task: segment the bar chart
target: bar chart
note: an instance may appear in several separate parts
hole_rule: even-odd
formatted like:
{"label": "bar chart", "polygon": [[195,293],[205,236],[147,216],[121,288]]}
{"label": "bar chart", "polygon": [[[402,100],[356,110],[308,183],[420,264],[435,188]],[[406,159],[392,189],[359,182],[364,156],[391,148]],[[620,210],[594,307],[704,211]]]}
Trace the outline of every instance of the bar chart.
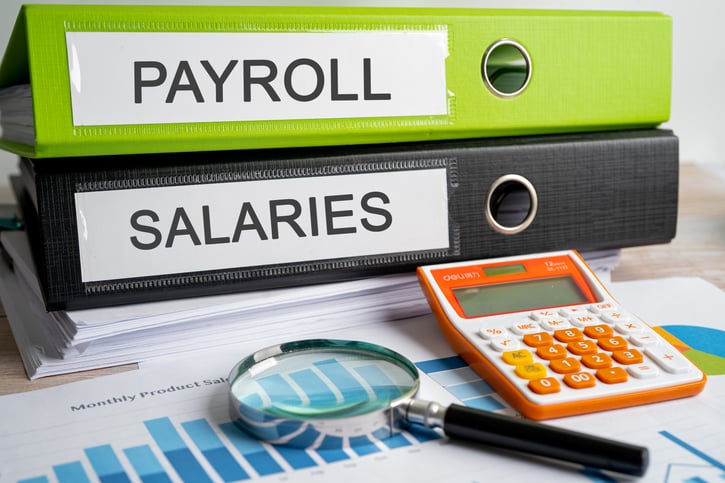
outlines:
{"label": "bar chart", "polygon": [[157,483],[175,481],[205,482],[220,481],[228,482],[242,481],[279,473],[286,473],[418,445],[441,438],[437,433],[424,429],[398,434],[381,442],[360,445],[349,448],[331,448],[308,450],[265,444],[247,435],[230,422],[215,423],[204,418],[178,422],[167,416],[143,422],[150,438],[148,443],[119,449],[111,443],[83,449],[84,459],[52,465],[52,478],[46,475],[20,480],[24,483],[35,483],[55,481],[62,483],[74,483],[96,481],[107,483],[129,482],[137,479],[146,483]]}
{"label": "bar chart", "polygon": [[[127,447],[111,441],[83,448],[77,460],[61,462],[52,466],[48,474],[20,480],[24,483],[48,482],[71,483],[98,481],[109,483],[137,481],[156,483],[175,481],[204,482],[222,481],[226,482],[250,480],[270,475],[290,473],[414,447],[443,438],[438,432],[425,428],[413,428],[390,437],[361,435],[347,440],[329,437],[313,449],[303,449],[264,443],[242,431],[229,419],[215,419],[208,416],[187,418],[165,415],[144,420],[137,425],[142,427],[139,443]],[[333,360],[325,360],[315,364],[313,369],[296,370],[260,380],[260,387],[264,393],[256,396],[268,400],[273,393],[286,399],[302,399],[326,405],[331,399],[340,398],[343,402],[358,401],[368,398],[387,401],[400,393],[392,377],[371,364],[352,365]],[[450,368],[461,362],[441,360],[436,366],[436,361],[428,361],[423,367]],[[462,367],[453,367],[455,372]]]}
{"label": "bar chart", "polygon": [[[206,386],[200,377],[200,387],[176,391],[156,391],[170,398],[168,404],[154,404],[141,411],[128,402],[128,409],[119,422],[96,417],[86,422],[63,423],[72,425],[71,443],[49,444],[46,454],[22,464],[33,472],[13,477],[11,481],[40,483],[133,482],[155,483],[185,481],[198,482],[264,481],[306,481],[359,483],[367,480],[370,470],[386,474],[392,467],[411,472],[411,464],[417,476],[427,476],[429,481],[435,481],[436,473],[461,476],[466,481],[485,467],[487,476],[506,483],[519,480],[515,473],[524,465],[534,464],[530,471],[545,473],[552,470],[520,458],[503,463],[500,454],[486,451],[468,451],[448,441],[432,430],[414,428],[382,440],[368,439],[345,445],[324,444],[314,449],[302,449],[272,445],[261,441],[240,430],[227,415],[226,385]],[[672,420],[665,431],[657,421],[655,427],[645,426],[641,430],[653,433],[648,443],[666,458],[662,465],[647,480],[667,483],[678,481],[720,481],[725,472],[717,430],[704,423],[690,429],[686,421]],[[500,412],[511,411],[493,390],[458,356],[424,359],[416,363],[425,384],[440,396],[447,392],[471,407]],[[550,475],[558,481],[616,481],[600,471],[584,468],[568,473],[554,472]],[[379,373],[353,369],[358,376],[354,381],[343,374],[350,390],[360,397],[359,382],[381,378]],[[306,387],[317,379],[309,373],[303,372],[295,375],[298,387]],[[28,435],[25,448],[37,448],[40,441]],[[40,429],[59,419],[55,416],[37,424]],[[341,368],[324,367],[328,379],[337,380],[330,375]],[[455,458],[456,468],[446,467],[447,458]],[[43,431],[39,429],[37,438],[42,438]]]}

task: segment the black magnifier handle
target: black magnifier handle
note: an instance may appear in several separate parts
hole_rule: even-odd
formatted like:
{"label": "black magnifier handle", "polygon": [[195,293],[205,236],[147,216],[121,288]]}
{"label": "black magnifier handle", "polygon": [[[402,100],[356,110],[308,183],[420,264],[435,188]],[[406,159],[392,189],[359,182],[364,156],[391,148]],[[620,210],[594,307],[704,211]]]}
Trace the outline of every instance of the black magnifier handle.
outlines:
{"label": "black magnifier handle", "polygon": [[452,438],[458,438],[534,455],[547,457],[625,474],[640,476],[645,474],[649,461],[648,448],[551,426],[535,422],[471,408],[455,404],[446,407],[434,402],[411,400],[407,407],[407,421],[431,427],[440,427],[446,435]]}

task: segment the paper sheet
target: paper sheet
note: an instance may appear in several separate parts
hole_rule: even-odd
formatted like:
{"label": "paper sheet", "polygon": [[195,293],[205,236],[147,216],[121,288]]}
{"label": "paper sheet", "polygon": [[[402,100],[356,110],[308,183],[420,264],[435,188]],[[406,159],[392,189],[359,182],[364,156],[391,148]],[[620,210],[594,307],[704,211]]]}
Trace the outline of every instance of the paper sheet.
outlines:
{"label": "paper sheet", "polygon": [[[308,336],[324,331],[416,316],[431,312],[414,273],[402,273],[345,282],[137,304],[87,310],[46,312],[41,299],[40,290],[26,235],[22,232],[2,232],[0,236],[2,246],[13,260],[13,269],[0,262],[0,296],[28,375],[32,378],[149,360],[154,358],[222,347],[242,341],[253,339],[261,342],[280,333],[287,333],[294,337]],[[600,276],[606,279],[608,272],[618,262],[619,250],[608,250],[582,254]]]}

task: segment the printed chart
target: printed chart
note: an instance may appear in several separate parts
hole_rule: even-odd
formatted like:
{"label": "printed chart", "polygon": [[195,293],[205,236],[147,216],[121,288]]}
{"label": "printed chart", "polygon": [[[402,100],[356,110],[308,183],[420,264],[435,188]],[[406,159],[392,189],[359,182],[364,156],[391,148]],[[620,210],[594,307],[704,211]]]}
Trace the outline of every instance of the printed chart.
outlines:
{"label": "printed chart", "polygon": [[[348,446],[330,444],[328,436],[320,447],[325,449],[307,450],[263,443],[243,432],[228,420],[213,420],[207,417],[184,419],[177,417],[164,416],[142,421],[143,430],[138,436],[147,442],[126,447],[111,441],[83,448],[77,460],[55,463],[47,473],[19,480],[23,483],[37,483],[55,481],[66,483],[98,481],[111,483],[137,481],[155,483],[175,481],[204,482],[222,481],[226,482],[241,481],[276,474],[283,474],[410,447],[441,439],[440,433],[424,428],[414,429],[378,441],[360,435]],[[271,394],[281,395],[289,400],[293,398],[324,403],[329,398],[341,397],[344,403],[360,403],[365,396],[373,399],[387,396],[380,392],[383,387],[389,392],[392,382],[375,366],[345,363],[335,360],[325,360],[314,367],[266,377],[261,380],[260,389],[265,392],[259,399],[269,399]],[[450,358],[425,363],[431,367],[450,367],[462,364]],[[319,370],[324,379],[315,374]]]}
{"label": "printed chart", "polygon": [[[0,423],[0,482],[145,482],[308,481],[318,483],[360,483],[385,479],[426,483],[495,481],[509,483],[528,479],[563,482],[581,482],[583,474],[592,482],[618,481],[615,476],[594,470],[541,462],[529,457],[453,442],[430,430],[407,431],[389,439],[351,447],[326,447],[322,449],[293,449],[262,443],[236,428],[228,413],[227,378],[223,376],[247,348],[236,349],[233,360],[225,355],[201,360],[190,359],[84,382],[0,398],[0,414],[14,414]],[[698,397],[569,418],[550,423],[648,446],[653,458],[644,482],[659,483],[725,481],[725,440],[720,423],[725,413],[725,381],[720,363],[709,368],[707,389]],[[349,334],[359,340],[381,341],[416,361],[421,374],[421,398],[447,403],[457,400],[480,409],[512,414],[512,409],[438,338],[422,345],[417,335],[434,333],[434,321],[422,318],[399,323],[393,332],[383,325]],[[682,343],[709,356],[722,357],[719,351],[703,344],[695,326],[672,331]],[[330,372],[327,377],[342,393],[352,390]],[[357,381],[367,382],[359,371]]]}
{"label": "printed chart", "polygon": [[[229,482],[246,480],[257,477],[294,471],[424,443],[440,437],[432,431],[419,431],[397,435],[377,445],[373,443],[348,449],[328,449],[312,451],[263,444],[242,432],[230,422],[215,423],[203,418],[178,422],[166,417],[142,422],[148,432],[149,443],[120,449],[111,443],[85,448],[81,459],[53,465],[50,474],[18,480],[25,483],[57,481],[63,483],[75,483],[95,481],[108,482],[131,482],[134,475],[143,482],[156,483],[176,481],[202,482],[222,481]],[[131,464],[129,469],[124,460]]]}

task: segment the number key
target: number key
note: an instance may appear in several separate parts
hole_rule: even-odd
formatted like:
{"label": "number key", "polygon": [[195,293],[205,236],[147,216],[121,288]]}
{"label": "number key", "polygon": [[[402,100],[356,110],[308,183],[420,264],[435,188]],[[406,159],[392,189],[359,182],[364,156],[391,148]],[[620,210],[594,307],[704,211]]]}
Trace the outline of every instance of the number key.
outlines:
{"label": "number key", "polygon": [[558,341],[566,343],[583,339],[583,333],[579,329],[575,328],[570,328],[566,329],[562,329],[554,331],[554,336]]}
{"label": "number key", "polygon": [[603,338],[598,340],[598,345],[604,350],[611,352],[616,350],[620,350],[625,349],[628,347],[627,341],[623,337],[619,336],[613,336],[615,337]]}
{"label": "number key", "polygon": [[598,369],[611,367],[613,363],[612,359],[607,353],[600,353],[594,354],[587,354],[582,356],[581,361],[585,366],[591,369]]}
{"label": "number key", "polygon": [[584,333],[589,337],[595,339],[599,339],[605,337],[610,337],[614,335],[612,328],[607,325],[602,324],[598,325],[588,326],[584,328]]}
{"label": "number key", "polygon": [[536,353],[541,359],[548,360],[561,359],[567,357],[567,352],[565,347],[561,345],[557,344],[546,346],[541,346],[537,348]]}
{"label": "number key", "polygon": [[599,350],[597,346],[593,341],[589,340],[581,340],[579,341],[570,342],[567,346],[567,349],[572,353],[576,355],[593,354]]}
{"label": "number key", "polygon": [[613,351],[612,355],[613,359],[621,364],[629,365],[630,364],[639,364],[643,362],[643,354],[636,349],[626,349],[624,350]]}
{"label": "number key", "polygon": [[578,372],[580,373],[568,374],[563,377],[563,381],[570,387],[574,389],[581,389],[594,387],[596,383],[595,377],[590,373],[586,372]]}
{"label": "number key", "polygon": [[553,343],[553,338],[549,333],[543,332],[538,332],[531,334],[527,334],[523,336],[523,342],[527,345],[531,347],[537,347],[545,345],[549,345]]}
{"label": "number key", "polygon": [[559,392],[561,387],[559,381],[554,378],[550,377],[535,379],[530,381],[528,384],[529,389],[538,394],[549,394]]}
{"label": "number key", "polygon": [[562,374],[567,374],[575,372],[579,372],[581,370],[581,366],[580,362],[576,358],[568,357],[563,359],[556,359],[551,361],[549,367],[555,372]]}

